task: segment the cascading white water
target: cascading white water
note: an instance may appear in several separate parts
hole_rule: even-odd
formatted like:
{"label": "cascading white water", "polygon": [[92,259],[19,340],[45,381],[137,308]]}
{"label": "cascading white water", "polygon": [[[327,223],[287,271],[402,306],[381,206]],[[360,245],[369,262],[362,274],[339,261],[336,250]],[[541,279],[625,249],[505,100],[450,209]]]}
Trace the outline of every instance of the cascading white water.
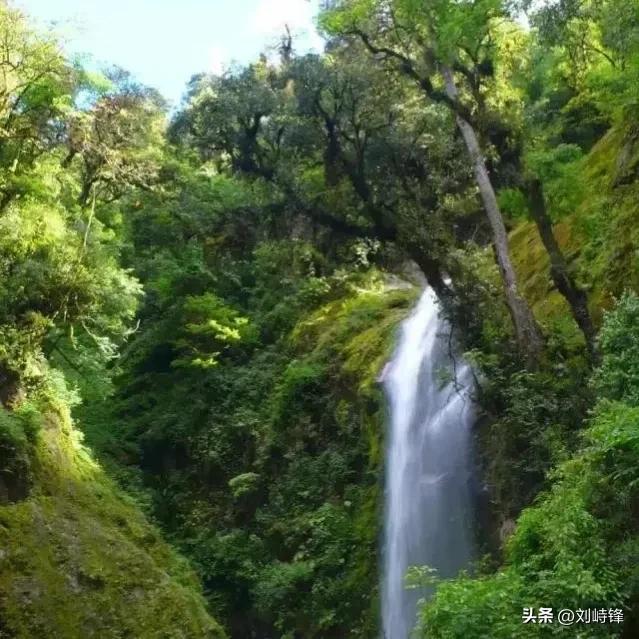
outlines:
{"label": "cascading white water", "polygon": [[[382,597],[383,639],[408,639],[416,621],[417,600],[429,593],[405,589],[405,576],[409,566],[428,565],[437,569],[439,576],[452,576],[468,564],[473,554],[471,528],[471,431],[474,415],[468,392],[473,384],[470,368],[464,363],[455,363],[450,355],[448,325],[440,319],[437,298],[432,289],[426,289],[412,315],[403,323],[398,348],[382,376],[390,406],[390,426],[387,452],[384,563]],[[443,379],[442,371],[452,375]]]}

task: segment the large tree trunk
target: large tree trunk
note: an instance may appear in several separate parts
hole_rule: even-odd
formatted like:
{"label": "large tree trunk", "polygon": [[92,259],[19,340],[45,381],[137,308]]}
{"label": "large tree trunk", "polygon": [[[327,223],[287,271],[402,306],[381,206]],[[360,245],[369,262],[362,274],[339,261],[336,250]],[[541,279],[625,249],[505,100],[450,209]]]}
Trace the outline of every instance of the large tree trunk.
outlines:
{"label": "large tree trunk", "polygon": [[554,235],[550,218],[547,212],[542,183],[537,179],[530,179],[525,186],[531,215],[537,227],[539,234],[550,259],[550,271],[554,284],[569,304],[572,315],[584,336],[590,357],[592,362],[596,364],[599,358],[596,343],[596,332],[588,308],[587,297],[584,291],[577,286],[570,273],[567,263]]}
{"label": "large tree trunk", "polygon": [[[543,345],[541,332],[527,303],[519,293],[514,268],[510,257],[507,232],[479,143],[477,135],[473,127],[467,120],[457,113],[456,122],[461,133],[472,161],[475,177],[489,222],[492,230],[494,247],[504,287],[507,305],[512,319],[519,347],[530,363],[534,363],[538,358]],[[449,67],[443,66],[441,70],[445,81],[447,95],[454,102],[458,102],[458,93],[452,71]]]}

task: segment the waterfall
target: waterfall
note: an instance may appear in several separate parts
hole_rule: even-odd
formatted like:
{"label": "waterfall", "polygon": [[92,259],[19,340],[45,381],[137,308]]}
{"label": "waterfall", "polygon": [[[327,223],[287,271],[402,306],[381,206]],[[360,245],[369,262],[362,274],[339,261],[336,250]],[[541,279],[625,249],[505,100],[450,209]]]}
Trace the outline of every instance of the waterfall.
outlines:
{"label": "waterfall", "polygon": [[[390,407],[390,426],[387,450],[385,522],[385,539],[383,555],[382,611],[384,639],[408,639],[415,624],[417,601],[429,593],[405,589],[405,574],[411,565],[428,565],[437,569],[439,576],[452,576],[467,565],[472,557],[471,510],[471,431],[474,415],[468,392],[473,382],[470,368],[462,362],[455,362],[450,355],[449,326],[439,318],[438,298],[431,289],[426,289],[412,315],[403,322],[396,353],[382,376]],[[442,370],[451,376],[443,379]]]}

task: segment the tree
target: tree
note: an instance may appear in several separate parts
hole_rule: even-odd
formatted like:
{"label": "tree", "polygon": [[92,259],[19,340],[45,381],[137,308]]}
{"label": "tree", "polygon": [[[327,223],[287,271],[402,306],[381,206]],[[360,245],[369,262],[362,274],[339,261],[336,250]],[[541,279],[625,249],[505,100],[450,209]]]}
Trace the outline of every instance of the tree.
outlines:
{"label": "tree", "polygon": [[5,405],[13,405],[47,373],[47,357],[72,364],[82,360],[109,360],[129,333],[141,291],[139,282],[120,264],[123,222],[116,202],[134,188],[148,188],[154,180],[163,146],[164,116],[157,93],[134,84],[126,73],[113,72],[105,82],[68,63],[55,36],[34,32],[20,13],[0,4],[0,276],[3,282],[0,292],[0,398]]}
{"label": "tree", "polygon": [[2,3],[0,7],[0,169],[0,212],[5,211],[11,201],[25,193],[30,187],[31,172],[38,158],[58,145],[65,134],[65,120],[72,107],[77,85],[78,73],[63,57],[59,43],[52,36],[34,33],[21,13]]}
{"label": "tree", "polygon": [[[452,114],[466,146],[484,208],[492,230],[493,244],[503,283],[507,305],[512,319],[519,347],[531,364],[536,360],[542,348],[541,332],[527,303],[519,292],[514,268],[510,258],[507,232],[487,165],[476,119],[484,76],[492,73],[492,59],[494,40],[493,26],[495,21],[507,17],[502,0],[483,0],[479,2],[454,2],[450,0],[430,0],[418,3],[408,0],[383,1],[351,0],[337,3],[324,17],[323,23],[329,32],[344,37],[357,37],[375,57],[391,64],[402,74],[415,83],[428,100],[445,106]],[[458,83],[461,79],[465,94],[460,93]]]}
{"label": "tree", "polygon": [[525,186],[530,214],[536,225],[541,239],[550,259],[550,271],[553,282],[568,303],[574,319],[584,336],[591,361],[596,364],[599,359],[596,342],[596,332],[588,306],[587,295],[576,283],[553,232],[551,219],[546,207],[545,197],[542,182],[537,178],[529,178]]}
{"label": "tree", "polygon": [[275,82],[275,78],[266,61],[262,60],[236,73],[230,72],[221,76],[211,75],[200,75],[192,77],[187,95],[186,107],[178,114],[171,127],[171,139],[187,144],[198,151],[202,159],[216,162],[221,169],[228,162],[232,169],[250,175],[272,178],[281,145],[284,128],[277,116],[282,104],[282,92]]}
{"label": "tree", "polygon": [[448,246],[456,241],[454,224],[443,224],[442,202],[446,196],[458,198],[467,190],[467,173],[457,163],[458,149],[455,144],[441,145],[435,132],[448,125],[439,113],[422,109],[415,101],[412,90],[386,69],[368,64],[367,51],[353,42],[348,46],[334,45],[327,57],[307,56],[293,61],[290,72],[298,105],[298,116],[321,131],[322,162],[326,189],[342,188],[345,181],[349,186],[358,215],[370,221],[370,228],[354,227],[353,232],[362,236],[371,235],[383,242],[393,242],[419,264],[432,286],[443,296],[449,293],[443,273],[450,267]]}
{"label": "tree", "polygon": [[103,201],[115,201],[131,187],[148,189],[156,179],[162,156],[165,104],[157,92],[134,82],[128,73],[115,69],[106,76],[106,87],[96,86],[84,86],[90,104],[88,108],[78,109],[70,116],[66,140],[67,152],[62,162],[64,168],[78,167],[80,188],[77,202],[85,208],[95,194]]}
{"label": "tree", "polygon": [[542,44],[561,47],[566,52],[573,67],[573,72],[582,77],[593,63],[601,59],[613,67],[621,69],[627,65],[639,45],[639,15],[636,0],[553,0],[537,6],[529,0],[524,0],[522,4],[524,9],[529,11],[533,26],[537,28]]}

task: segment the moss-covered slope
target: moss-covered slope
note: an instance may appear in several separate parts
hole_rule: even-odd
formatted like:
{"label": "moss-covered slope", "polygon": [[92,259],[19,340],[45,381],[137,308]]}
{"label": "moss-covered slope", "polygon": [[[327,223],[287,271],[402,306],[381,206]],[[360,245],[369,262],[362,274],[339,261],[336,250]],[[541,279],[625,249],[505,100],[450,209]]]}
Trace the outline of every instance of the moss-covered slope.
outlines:
{"label": "moss-covered slope", "polygon": [[81,444],[64,403],[45,393],[34,402],[12,412],[2,409],[0,420],[2,499],[0,503],[0,637],[20,639],[84,639],[93,637],[101,639],[177,639],[222,638],[225,634],[206,612],[196,579],[184,561],[171,550],[132,502],[121,494],[106,477]]}
{"label": "moss-covered slope", "polygon": [[[570,185],[578,194],[575,211],[559,220],[554,229],[557,240],[571,263],[580,283],[588,291],[591,309],[596,321],[600,323],[603,310],[612,306],[613,298],[618,297],[627,288],[637,289],[639,285],[638,253],[639,248],[639,131],[634,124],[620,124],[609,131],[578,164],[579,183]],[[564,299],[553,286],[549,273],[549,260],[533,222],[518,224],[511,234],[511,250],[523,290],[540,318],[556,318],[569,313]]]}

